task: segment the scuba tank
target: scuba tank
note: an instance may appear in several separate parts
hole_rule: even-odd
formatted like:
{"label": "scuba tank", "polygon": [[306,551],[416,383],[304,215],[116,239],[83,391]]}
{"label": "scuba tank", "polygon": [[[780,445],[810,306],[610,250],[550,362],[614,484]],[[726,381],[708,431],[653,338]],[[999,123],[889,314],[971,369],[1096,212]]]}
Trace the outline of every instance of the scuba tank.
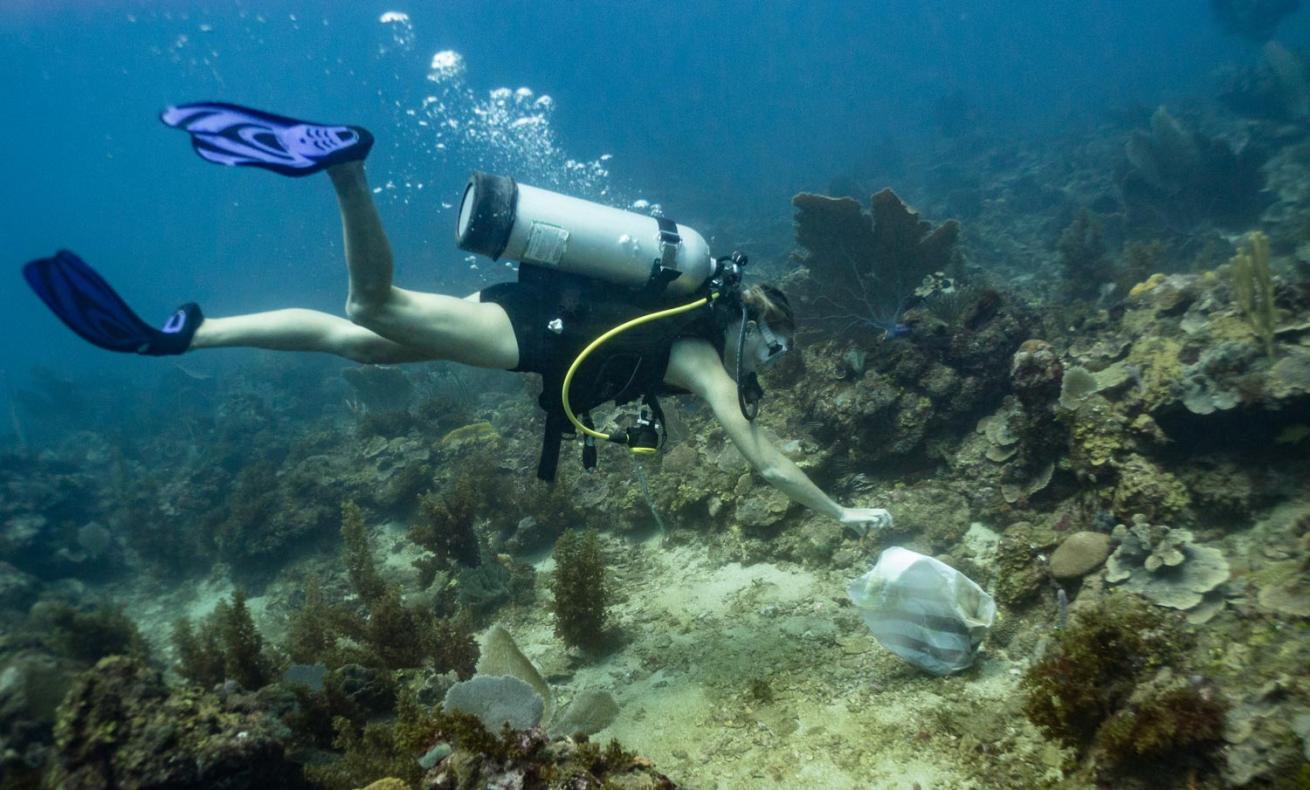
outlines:
{"label": "scuba tank", "polygon": [[[745,418],[753,421],[762,392],[754,373],[743,375],[741,358],[747,312],[740,299],[742,274],[748,258],[740,253],[714,260],[704,239],[697,231],[667,219],[633,213],[515,182],[512,178],[474,171],[466,185],[460,205],[455,239],[459,248],[497,260],[502,257],[520,262],[519,281],[540,281],[539,274],[556,272],[632,288],[637,299],[652,305],[652,311],[621,323],[593,338],[556,376],[543,373],[546,390],[540,402],[548,415],[537,477],[553,481],[560,438],[567,426],[584,437],[583,464],[589,470],[596,465],[596,440],[625,445],[636,457],[656,453],[663,440],[662,412],[652,392],[643,399],[650,408],[640,410],[636,424],[607,433],[596,430],[587,413],[575,414],[569,394],[574,377],[588,357],[614,337],[641,325],[702,309],[710,309],[724,324],[740,316],[737,381],[739,403]],[[562,332],[563,321],[557,317],[543,328],[558,335]]]}
{"label": "scuba tank", "polygon": [[693,295],[717,270],[705,239],[696,231],[666,218],[638,214],[515,182],[512,178],[475,171],[467,182],[460,204],[456,236],[458,248],[497,260],[502,257],[528,264],[676,297]]}

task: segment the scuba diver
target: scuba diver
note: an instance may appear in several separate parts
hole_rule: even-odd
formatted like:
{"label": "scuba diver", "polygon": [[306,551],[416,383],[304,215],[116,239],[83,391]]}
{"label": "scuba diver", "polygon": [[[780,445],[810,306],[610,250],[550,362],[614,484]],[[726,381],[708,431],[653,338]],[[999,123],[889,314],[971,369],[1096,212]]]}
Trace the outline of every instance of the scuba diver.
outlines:
{"label": "scuba diver", "polygon": [[[26,264],[23,276],[59,319],[87,341],[111,351],[170,356],[205,348],[235,347],[324,352],[369,365],[447,360],[472,366],[540,374],[544,380],[540,404],[548,416],[537,476],[553,481],[562,436],[582,433],[584,466],[595,467],[597,440],[625,445],[638,456],[656,453],[663,437],[659,395],[693,394],[703,400],[752,468],[791,499],[860,533],[892,524],[887,510],[839,506],[766,439],[754,420],[761,394],[755,370],[778,359],[793,343],[795,323],[787,298],[776,287],[741,285],[745,255],[711,259],[706,242],[696,231],[668,220],[607,207],[478,172],[466,186],[458,215],[457,242],[462,249],[519,262],[519,282],[496,284],[465,298],[402,289],[394,285],[392,252],[365,176],[364,161],[374,141],[370,132],[359,127],[310,123],[221,102],[169,106],[160,117],[166,125],[186,131],[198,156],[221,165],[258,167],[295,178],[325,171],[334,186],[342,218],[349,283],[346,318],[307,309],[287,309],[225,317],[206,317],[195,303],[184,304],[158,330],[144,322],[90,266],[68,250]],[[588,410],[611,400],[621,404],[640,400],[639,417],[633,426],[604,433],[593,425]]]}

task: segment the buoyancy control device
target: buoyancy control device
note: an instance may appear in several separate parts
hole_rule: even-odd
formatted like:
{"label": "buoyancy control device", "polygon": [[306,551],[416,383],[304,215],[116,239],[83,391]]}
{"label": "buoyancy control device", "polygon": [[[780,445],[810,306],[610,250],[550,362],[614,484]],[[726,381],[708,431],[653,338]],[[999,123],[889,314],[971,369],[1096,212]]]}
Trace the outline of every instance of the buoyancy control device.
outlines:
{"label": "buoyancy control device", "polygon": [[[637,327],[701,309],[713,310],[740,319],[743,339],[747,313],[740,299],[741,278],[748,258],[739,252],[715,260],[700,233],[666,218],[637,214],[515,182],[512,178],[475,172],[465,187],[459,210],[456,242],[461,249],[499,259],[503,257],[520,262],[520,281],[538,285],[554,271],[568,278],[584,277],[620,286],[653,309],[609,328],[584,347],[563,374],[562,382],[545,375],[548,391],[540,400],[548,416],[538,477],[553,480],[561,435],[570,427],[584,436],[583,465],[589,470],[596,466],[596,440],[626,445],[635,456],[655,453],[663,437],[662,412],[653,392],[646,395],[633,426],[607,433],[596,430],[585,410],[576,415],[569,394],[575,375],[589,355],[619,335]],[[740,343],[737,350],[739,400],[744,416],[754,419],[761,392],[755,373],[742,374]],[[562,321],[555,317],[546,328],[559,335]]]}

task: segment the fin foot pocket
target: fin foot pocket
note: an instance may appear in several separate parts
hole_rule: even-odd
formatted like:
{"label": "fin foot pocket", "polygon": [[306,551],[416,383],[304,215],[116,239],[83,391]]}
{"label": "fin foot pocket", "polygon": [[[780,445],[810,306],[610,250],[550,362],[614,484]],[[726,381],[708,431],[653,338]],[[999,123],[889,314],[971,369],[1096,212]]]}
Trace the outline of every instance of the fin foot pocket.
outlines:
{"label": "fin foot pocket", "polygon": [[188,132],[197,155],[208,161],[223,165],[257,167],[292,177],[299,177],[315,173],[334,165],[366,158],[374,142],[373,135],[362,127],[313,123],[223,102],[200,102],[167,107],[160,116],[163,124]]}

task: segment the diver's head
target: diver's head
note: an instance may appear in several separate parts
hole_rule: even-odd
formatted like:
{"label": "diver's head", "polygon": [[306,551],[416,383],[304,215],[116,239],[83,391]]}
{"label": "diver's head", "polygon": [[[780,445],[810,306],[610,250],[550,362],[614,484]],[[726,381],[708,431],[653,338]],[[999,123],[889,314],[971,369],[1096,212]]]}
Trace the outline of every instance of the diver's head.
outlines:
{"label": "diver's head", "polygon": [[794,345],[795,323],[794,314],[785,294],[772,285],[760,284],[744,289],[740,296],[741,304],[745,308],[744,343],[740,339],[739,332],[743,331],[743,324],[739,321],[730,323],[726,332],[726,347],[733,356],[734,369],[736,352],[740,342],[741,354],[741,368],[743,372],[752,372],[782,357]]}

